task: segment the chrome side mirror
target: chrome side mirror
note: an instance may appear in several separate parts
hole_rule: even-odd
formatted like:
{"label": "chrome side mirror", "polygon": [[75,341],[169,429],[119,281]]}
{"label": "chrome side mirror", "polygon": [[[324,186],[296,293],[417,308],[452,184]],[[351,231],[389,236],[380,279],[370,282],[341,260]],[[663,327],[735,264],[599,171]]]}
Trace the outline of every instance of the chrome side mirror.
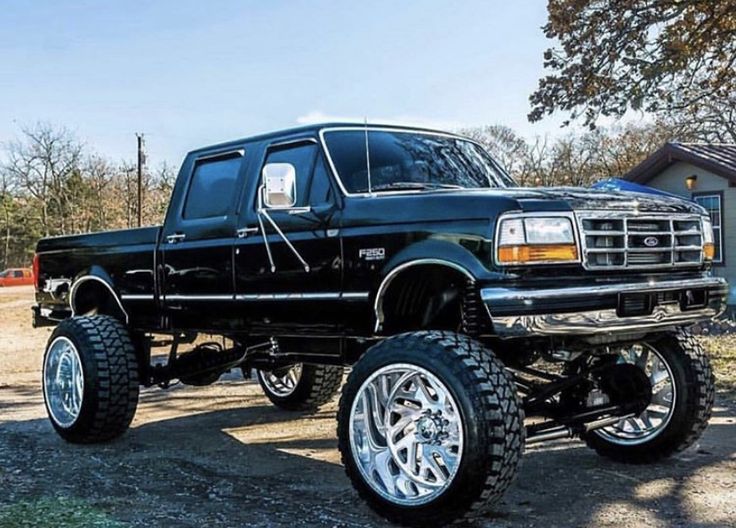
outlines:
{"label": "chrome side mirror", "polygon": [[263,185],[263,198],[265,206],[269,208],[292,208],[296,203],[296,171],[294,166],[288,163],[270,163],[265,165],[262,171]]}

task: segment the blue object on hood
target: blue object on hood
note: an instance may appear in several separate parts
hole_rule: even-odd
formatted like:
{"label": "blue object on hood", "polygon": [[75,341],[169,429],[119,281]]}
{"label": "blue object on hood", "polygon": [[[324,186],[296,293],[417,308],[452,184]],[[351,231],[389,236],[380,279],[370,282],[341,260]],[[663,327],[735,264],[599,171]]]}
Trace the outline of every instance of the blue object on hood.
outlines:
{"label": "blue object on hood", "polygon": [[674,194],[663,191],[647,186],[637,184],[629,181],[616,178],[609,178],[595,183],[591,187],[592,189],[604,191],[616,191],[635,192],[649,194],[662,195],[683,200],[687,200],[687,198]]}

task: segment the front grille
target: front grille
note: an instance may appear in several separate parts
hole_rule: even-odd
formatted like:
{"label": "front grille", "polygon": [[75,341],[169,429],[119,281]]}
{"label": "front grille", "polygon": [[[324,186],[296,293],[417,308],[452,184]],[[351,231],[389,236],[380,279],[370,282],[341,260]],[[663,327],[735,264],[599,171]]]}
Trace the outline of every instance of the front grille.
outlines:
{"label": "front grille", "polygon": [[692,215],[658,215],[636,216],[624,213],[594,212],[576,212],[580,232],[584,266],[588,269],[636,269],[699,266],[702,262],[702,229],[699,217]]}

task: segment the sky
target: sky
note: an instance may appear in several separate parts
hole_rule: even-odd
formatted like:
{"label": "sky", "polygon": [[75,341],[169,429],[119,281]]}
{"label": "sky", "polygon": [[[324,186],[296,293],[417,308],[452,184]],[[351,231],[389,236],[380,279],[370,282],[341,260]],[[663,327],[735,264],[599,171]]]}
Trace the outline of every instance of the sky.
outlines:
{"label": "sky", "polygon": [[191,149],[256,133],[327,120],[389,121],[448,129],[489,124],[506,124],[525,136],[560,134],[561,115],[534,125],[527,123],[528,99],[543,72],[542,53],[549,45],[540,27],[547,21],[545,0],[427,0],[383,1],[282,0],[200,1],[176,0],[111,2],[71,0],[3,0],[0,12],[0,143],[18,137],[21,127],[43,122],[70,129],[95,152],[115,160],[135,158],[135,132],[145,133],[149,162],[154,165],[165,160],[175,164]]}

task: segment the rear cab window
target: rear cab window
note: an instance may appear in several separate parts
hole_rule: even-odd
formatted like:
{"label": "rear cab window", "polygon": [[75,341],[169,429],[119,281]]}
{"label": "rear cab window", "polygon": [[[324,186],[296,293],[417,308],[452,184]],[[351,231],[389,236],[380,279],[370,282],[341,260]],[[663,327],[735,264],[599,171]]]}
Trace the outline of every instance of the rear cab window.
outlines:
{"label": "rear cab window", "polygon": [[195,161],[194,167],[186,198],[182,216],[187,220],[227,216],[234,197],[237,193],[237,183],[243,159],[242,152],[234,152],[220,156],[210,157]]}

